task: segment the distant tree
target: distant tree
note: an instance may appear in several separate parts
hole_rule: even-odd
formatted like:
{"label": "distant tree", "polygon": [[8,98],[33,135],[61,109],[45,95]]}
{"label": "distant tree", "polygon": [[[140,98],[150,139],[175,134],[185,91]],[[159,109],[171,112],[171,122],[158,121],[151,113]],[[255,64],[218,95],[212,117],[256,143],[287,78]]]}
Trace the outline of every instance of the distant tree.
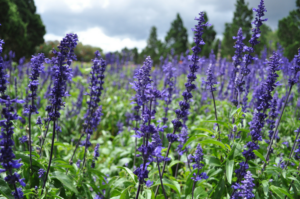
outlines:
{"label": "distant tree", "polygon": [[[80,42],[79,42],[75,49],[75,53],[78,61],[89,62],[93,59],[94,59],[95,55],[93,54],[98,50],[102,55],[102,49],[98,47],[94,47],[89,45],[84,45]],[[55,55],[52,53],[52,49],[58,50],[57,47],[59,45],[59,41],[47,41],[41,45],[37,47],[36,46],[35,53],[44,53],[46,57],[51,57]]]}
{"label": "distant tree", "polygon": [[262,51],[265,47],[270,48],[270,42],[274,42],[276,41],[271,41],[270,37],[269,39],[270,34],[272,31],[272,29],[268,26],[265,24],[264,24],[260,27],[261,33],[261,35],[259,39],[260,43],[254,47],[255,54],[256,54],[260,55]]}
{"label": "distant tree", "polygon": [[175,55],[179,55],[182,53],[186,52],[186,51],[188,47],[188,38],[187,29],[184,27],[183,22],[179,14],[177,14],[176,19],[171,23],[171,27],[166,36],[165,39],[166,46],[167,52],[170,52],[171,49],[175,49],[174,50]]}
{"label": "distant tree", "polygon": [[132,56],[132,60],[134,64],[137,64],[139,59],[139,55],[138,50],[135,46],[135,48],[131,49]]}
{"label": "distant tree", "polygon": [[144,57],[146,56],[150,56],[154,64],[158,64],[159,63],[159,59],[160,55],[159,53],[161,48],[162,42],[158,40],[157,35],[157,30],[155,26],[153,26],[150,31],[150,33],[149,37],[147,41],[147,45],[144,50],[143,48],[140,58],[143,59],[139,61],[143,61]]}
{"label": "distant tree", "polygon": [[226,23],[225,26],[225,30],[223,34],[222,49],[221,54],[223,55],[221,56],[232,57],[234,54],[235,49],[233,48],[235,40],[233,40],[233,36],[236,36],[239,28],[241,27],[246,38],[244,41],[247,42],[250,40],[251,34],[251,28],[252,28],[251,24],[253,17],[253,13],[252,9],[248,8],[248,2],[246,5],[245,0],[237,0],[236,5],[235,3],[236,8],[235,10],[233,19],[231,23]]}
{"label": "distant tree", "polygon": [[8,51],[13,50],[16,54],[16,60],[23,56],[30,57],[35,51],[35,47],[43,43],[44,41],[43,37],[46,33],[45,28],[40,17],[36,12],[36,8],[33,0],[1,0],[0,5],[0,22],[2,25],[0,28],[0,38],[5,40],[5,44],[4,53],[8,53]]}
{"label": "distant tree", "polygon": [[287,58],[292,59],[297,52],[297,49],[300,48],[300,0],[297,0],[296,3],[297,9],[290,12],[288,16],[280,20],[278,24],[278,37],[283,47],[285,48],[284,53]]}

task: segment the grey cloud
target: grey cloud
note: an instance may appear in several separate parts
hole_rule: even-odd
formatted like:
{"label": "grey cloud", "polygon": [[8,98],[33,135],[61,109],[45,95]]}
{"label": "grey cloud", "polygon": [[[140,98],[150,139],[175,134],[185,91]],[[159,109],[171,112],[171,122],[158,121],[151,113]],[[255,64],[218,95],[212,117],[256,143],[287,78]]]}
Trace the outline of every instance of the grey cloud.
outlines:
{"label": "grey cloud", "polygon": [[[88,28],[97,27],[101,27],[106,34],[113,37],[127,37],[136,40],[144,40],[148,37],[151,26],[157,27],[159,37],[163,39],[170,26],[171,22],[175,19],[176,13],[180,13],[186,27],[189,31],[190,39],[192,35],[191,29],[196,23],[193,19],[199,12],[203,10],[207,12],[209,18],[209,22],[213,25],[219,37],[221,36],[226,22],[231,22],[233,15],[236,0],[166,0],[162,1],[158,0],[126,0],[121,3],[115,3],[119,1],[110,1],[111,4],[106,8],[96,5],[91,8],[87,8],[80,13],[76,13],[70,10],[66,5],[56,6],[55,10],[49,9],[42,13],[41,16],[47,28],[47,33],[51,33],[57,35],[64,35],[68,30],[77,31],[82,31]],[[272,29],[276,29],[278,20],[288,15],[289,12],[295,8],[295,1],[291,0],[281,1],[283,0],[266,0],[265,3],[268,11],[266,15],[269,19],[267,23]],[[257,7],[259,0],[249,0],[250,7]]]}

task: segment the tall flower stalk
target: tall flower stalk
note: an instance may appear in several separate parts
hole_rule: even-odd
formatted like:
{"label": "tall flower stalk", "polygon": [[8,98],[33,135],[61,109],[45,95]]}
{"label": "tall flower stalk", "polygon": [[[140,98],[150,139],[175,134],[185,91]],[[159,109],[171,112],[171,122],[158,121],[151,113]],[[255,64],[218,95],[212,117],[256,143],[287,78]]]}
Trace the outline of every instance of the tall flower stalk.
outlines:
{"label": "tall flower stalk", "polygon": [[[298,55],[295,55],[294,62],[295,60],[295,65],[292,65],[291,68],[291,72],[292,77],[289,80],[289,90],[287,95],[282,109],[277,122],[276,125],[274,132],[272,135],[269,146],[267,152],[266,156],[266,160],[269,161],[270,153],[271,155],[272,149],[273,141],[275,137],[277,131],[283,114],[286,106],[293,87],[299,80],[299,76],[298,78],[297,75],[300,70],[300,47],[298,50]],[[262,170],[263,172],[267,164],[267,162],[265,162],[263,166]]]}
{"label": "tall flower stalk", "polygon": [[193,173],[193,177],[191,178],[194,182],[193,181],[192,195],[192,199],[194,198],[194,194],[195,186],[197,182],[208,178],[207,174],[204,172],[200,173],[200,171],[204,165],[203,164],[203,150],[199,143],[196,149],[195,154],[194,156],[190,155],[189,158],[192,161],[190,162],[195,162],[194,166],[193,164],[193,169],[197,169],[197,174],[195,173]]}
{"label": "tall flower stalk", "polygon": [[[99,106],[100,98],[102,93],[105,75],[104,74],[106,67],[106,61],[101,58],[100,53],[101,52],[97,51],[95,53],[95,59],[91,60],[93,61],[92,71],[90,73],[90,86],[89,84],[90,92],[87,94],[89,95],[89,99],[87,103],[88,107],[87,111],[85,115],[85,121],[83,126],[84,130],[84,132],[80,137],[73,152],[72,156],[70,160],[70,164],[72,165],[74,156],[79,145],[84,146],[85,148],[83,163],[83,168],[85,165],[85,160],[87,148],[91,145],[89,141],[90,136],[91,136],[99,124],[101,120],[102,112],[102,108],[103,107]],[[84,135],[87,135],[85,140],[81,141]],[[68,174],[68,169],[67,172]]]}
{"label": "tall flower stalk", "polygon": [[12,105],[14,103],[22,103],[25,101],[16,99],[12,99],[7,95],[5,93],[7,86],[6,87],[7,81],[7,76],[5,73],[3,66],[3,59],[1,55],[3,50],[2,46],[4,43],[4,41],[0,39],[0,94],[1,92],[0,101],[3,107],[1,112],[3,120],[0,120],[1,131],[0,138],[0,163],[3,168],[0,169],[0,173],[6,172],[6,177],[3,179],[8,183],[14,186],[14,192],[11,192],[15,199],[19,199],[24,197],[22,190],[22,188],[17,188],[17,183],[24,187],[26,186],[24,180],[26,179],[21,179],[19,174],[17,172],[13,173],[13,169],[18,169],[22,166],[21,159],[15,160],[16,156],[13,152],[12,148],[14,145],[13,136],[14,132],[13,121],[20,119],[20,118],[15,111]]}
{"label": "tall flower stalk", "polygon": [[24,112],[24,113],[28,114],[28,128],[29,138],[28,143],[30,155],[30,169],[32,172],[32,157],[31,152],[32,154],[31,139],[31,115],[34,114],[38,114],[38,109],[35,103],[35,100],[37,96],[37,91],[39,83],[39,79],[38,81],[41,72],[43,72],[44,68],[43,64],[45,59],[45,57],[43,53],[41,53],[36,56],[33,56],[31,59],[31,73],[29,78],[30,80],[28,87],[31,92],[28,96],[28,100],[31,102],[28,106]]}
{"label": "tall flower stalk", "polygon": [[0,39],[0,98],[5,98],[5,92],[7,88],[7,74],[5,73],[4,66],[4,61],[1,55],[2,54],[4,41]]}
{"label": "tall flower stalk", "polygon": [[266,22],[267,20],[268,19],[263,19],[261,18],[265,16],[264,12],[268,11],[265,8],[264,1],[265,0],[261,0],[259,6],[258,4],[258,9],[254,8],[252,10],[256,12],[256,15],[255,20],[251,23],[255,25],[255,28],[252,29],[252,36],[249,42],[251,45],[251,47],[245,46],[243,48],[243,52],[247,52],[247,54],[245,54],[243,58],[244,65],[245,66],[240,69],[240,78],[236,80],[235,86],[238,92],[238,95],[236,95],[234,101],[239,103],[239,99],[241,95],[245,90],[243,86],[245,85],[245,80],[244,78],[251,72],[249,68],[248,67],[255,59],[256,58],[251,55],[254,53],[254,46],[260,43],[258,40],[261,34],[261,32],[260,28],[265,20]]}
{"label": "tall flower stalk", "polygon": [[232,94],[234,97],[232,101],[234,105],[238,106],[238,101],[236,98],[237,95],[238,97],[238,91],[235,85],[236,78],[237,76],[237,72],[239,72],[239,68],[238,67],[242,65],[243,61],[243,49],[245,45],[244,45],[243,41],[245,38],[243,35],[243,33],[242,28],[239,28],[236,38],[234,35],[233,39],[236,39],[235,45],[233,46],[235,49],[235,55],[232,57],[234,69],[233,67],[231,74],[230,81],[232,92]]}
{"label": "tall flower stalk", "polygon": [[41,194],[43,194],[50,168],[51,164],[54,146],[54,142],[56,130],[56,126],[59,118],[60,118],[60,110],[64,107],[64,103],[63,98],[68,96],[67,89],[67,82],[71,80],[72,76],[71,72],[72,70],[70,66],[73,60],[76,60],[76,56],[74,50],[77,44],[78,38],[76,34],[67,34],[65,38],[61,41],[59,47],[58,45],[59,52],[53,49],[52,53],[56,56],[51,59],[46,61],[52,65],[53,76],[54,80],[53,81],[53,86],[51,89],[50,97],[49,102],[50,100],[51,107],[49,107],[49,118],[53,123],[53,132],[51,146],[50,156],[47,171],[45,177],[43,186]]}
{"label": "tall flower stalk", "polygon": [[[213,86],[218,83],[216,81],[216,80],[213,74],[213,64],[211,63],[208,68],[207,71],[207,80],[203,82],[206,86],[207,89],[210,90],[210,91],[212,95],[213,102],[214,108],[215,119],[216,121],[218,120],[217,113],[216,105],[215,100],[214,91],[218,90]],[[220,139],[220,128],[218,123],[216,123],[218,130],[218,140],[220,141],[221,137]]]}
{"label": "tall flower stalk", "polygon": [[[173,125],[173,133],[167,134],[167,137],[169,142],[167,151],[165,157],[167,158],[169,154],[170,149],[173,142],[177,141],[177,136],[175,133],[181,129],[182,125],[182,120],[186,119],[189,114],[190,105],[190,101],[193,96],[190,92],[195,89],[196,85],[193,83],[196,79],[196,73],[199,68],[199,56],[198,56],[201,51],[201,45],[204,45],[205,43],[202,38],[204,27],[210,26],[208,25],[210,24],[206,23],[205,24],[204,13],[202,12],[200,13],[199,14],[199,18],[195,18],[198,22],[198,24],[192,29],[195,33],[195,35],[194,39],[195,45],[192,49],[193,53],[190,57],[191,62],[193,63],[189,65],[190,71],[190,72],[187,76],[188,80],[185,84],[186,89],[182,94],[184,100],[179,102],[180,109],[175,110],[176,116],[178,117],[172,121]],[[163,176],[167,162],[165,160],[162,171],[162,176]],[[156,189],[155,196],[158,194],[159,186]]]}
{"label": "tall flower stalk", "polygon": [[106,62],[100,56],[100,52],[96,50],[95,54],[95,58],[93,61],[93,69],[91,73],[90,93],[88,94],[90,97],[89,101],[86,103],[88,104],[88,108],[85,117],[85,122],[83,127],[85,131],[86,136],[86,140],[82,142],[82,145],[85,144],[85,149],[83,161],[83,168],[84,168],[86,160],[86,152],[88,147],[89,139],[99,124],[101,120],[102,112],[102,108],[103,107],[99,106],[100,98],[102,93],[105,75],[104,74],[106,67]]}
{"label": "tall flower stalk", "polygon": [[[142,157],[143,162],[134,172],[135,175],[137,175],[139,182],[137,193],[135,198],[138,199],[142,186],[147,181],[144,179],[148,178],[148,173],[147,166],[152,162],[156,162],[159,167],[159,162],[170,160],[161,156],[162,143],[159,135],[159,131],[162,132],[164,127],[155,126],[154,124],[151,124],[151,119],[153,119],[155,115],[155,111],[153,109],[153,103],[158,99],[162,99],[162,93],[154,88],[151,84],[152,80],[150,74],[152,62],[151,58],[147,57],[142,67],[136,72],[135,77],[136,81],[132,83],[134,90],[135,88],[136,94],[133,99],[137,106],[141,107],[142,111],[141,118],[141,123],[134,137],[142,138],[142,145],[136,150],[141,153],[136,157]],[[162,177],[160,172],[160,179],[162,185]],[[165,198],[167,198],[164,190]]]}
{"label": "tall flower stalk", "polygon": [[[253,151],[260,149],[258,142],[262,140],[262,130],[265,124],[267,116],[266,111],[271,107],[272,97],[272,93],[277,85],[277,79],[278,75],[276,72],[280,70],[280,66],[281,62],[279,55],[275,51],[267,63],[269,67],[268,68],[268,75],[266,81],[262,85],[262,86],[257,89],[254,96],[256,100],[255,103],[255,112],[252,120],[250,123],[250,127],[251,141],[246,144],[248,149],[243,151],[243,156],[245,157],[246,161],[240,163],[240,168],[235,171],[238,177],[237,182],[232,186],[235,187],[246,174],[249,167],[248,162],[249,160],[253,160],[256,157]],[[236,190],[238,189],[234,188],[236,192]]]}

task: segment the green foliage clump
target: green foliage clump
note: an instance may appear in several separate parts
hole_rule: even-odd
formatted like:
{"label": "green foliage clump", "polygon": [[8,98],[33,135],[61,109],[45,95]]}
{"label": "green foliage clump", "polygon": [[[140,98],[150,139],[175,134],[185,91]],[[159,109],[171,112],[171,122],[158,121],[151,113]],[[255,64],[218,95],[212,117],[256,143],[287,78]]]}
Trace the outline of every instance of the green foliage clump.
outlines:
{"label": "green foliage clump", "polygon": [[[80,41],[75,49],[75,53],[78,61],[88,62],[92,60],[94,57],[94,52],[98,50],[98,51],[102,53],[103,52],[101,48],[88,45],[83,45]],[[44,53],[46,57],[53,56],[52,50],[53,48],[57,50],[58,50],[57,47],[59,45],[59,41],[48,41],[44,43],[36,48],[36,52],[39,53]]]}
{"label": "green foliage clump", "polygon": [[2,0],[0,3],[0,22],[2,25],[0,28],[0,38],[5,39],[5,44],[4,55],[11,51],[15,52],[17,60],[23,56],[30,57],[35,51],[35,47],[43,43],[44,41],[44,36],[46,32],[45,27],[40,17],[40,15],[36,14],[36,8],[33,0]]}
{"label": "green foliage clump", "polygon": [[300,46],[300,1],[298,0],[296,1],[297,9],[290,12],[288,16],[280,20],[278,24],[278,37],[280,40],[280,42],[285,49],[285,56],[291,60],[297,52],[297,50]]}

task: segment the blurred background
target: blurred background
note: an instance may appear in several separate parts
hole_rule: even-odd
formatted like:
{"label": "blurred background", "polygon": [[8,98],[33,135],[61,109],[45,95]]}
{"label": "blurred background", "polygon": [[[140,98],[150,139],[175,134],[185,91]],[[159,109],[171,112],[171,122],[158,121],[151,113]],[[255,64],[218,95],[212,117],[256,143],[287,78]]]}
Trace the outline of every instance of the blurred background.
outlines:
{"label": "blurred background", "polygon": [[[46,56],[51,56],[51,51],[66,34],[72,32],[78,34],[80,43],[76,50],[78,61],[88,62],[93,58],[93,54],[97,49],[103,53],[111,52],[121,56],[129,53],[134,63],[141,63],[146,55],[150,55],[154,59],[154,64],[158,63],[161,56],[166,56],[173,48],[175,55],[180,55],[193,46],[193,34],[191,30],[197,22],[193,20],[203,10],[206,14],[206,18],[211,25],[205,32],[204,37],[206,44],[202,52],[202,56],[208,56],[211,50],[221,49],[221,56],[230,59],[234,52],[232,36],[236,35],[238,28],[242,27],[247,42],[251,34],[251,22],[255,16],[252,9],[259,4],[259,0],[166,0],[162,1],[158,0],[71,0],[0,0],[0,38],[5,40],[5,52],[13,51],[17,60],[25,55],[28,60],[33,53],[44,52]],[[269,19],[262,28],[261,44],[257,46],[256,52],[261,52],[264,46],[271,50],[277,48],[279,44],[285,48],[285,56],[291,59],[300,45],[300,0],[265,0],[267,12],[265,17]]]}

